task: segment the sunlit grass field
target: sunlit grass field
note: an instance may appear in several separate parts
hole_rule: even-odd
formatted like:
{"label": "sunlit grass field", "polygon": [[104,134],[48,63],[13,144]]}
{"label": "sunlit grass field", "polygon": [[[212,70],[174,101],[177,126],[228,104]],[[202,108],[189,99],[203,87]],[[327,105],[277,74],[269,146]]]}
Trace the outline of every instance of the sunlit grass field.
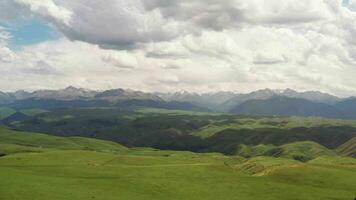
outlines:
{"label": "sunlit grass field", "polygon": [[149,148],[135,148],[129,149],[115,143],[92,139],[76,138],[66,138],[30,133],[11,131],[3,127],[0,131],[0,190],[0,200],[49,200],[97,199],[106,200],[116,199],[133,200],[162,199],[234,199],[249,200],[262,199],[277,200],[281,199],[290,200],[302,199],[311,200],[337,199],[344,200],[353,199],[356,194],[356,159],[336,156],[322,156],[306,162],[302,162],[286,158],[262,157],[255,157],[248,159],[237,156],[226,156],[218,153],[202,154],[188,152],[162,151]]}

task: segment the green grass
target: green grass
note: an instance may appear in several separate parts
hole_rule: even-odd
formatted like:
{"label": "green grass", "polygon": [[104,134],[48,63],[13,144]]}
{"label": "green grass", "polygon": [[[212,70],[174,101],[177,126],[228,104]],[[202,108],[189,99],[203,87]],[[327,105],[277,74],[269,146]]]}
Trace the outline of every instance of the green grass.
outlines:
{"label": "green grass", "polygon": [[337,154],[331,150],[327,149],[327,148],[320,145],[318,143],[312,142],[306,141],[308,142],[297,142],[289,144],[283,145],[281,147],[282,150],[278,156],[288,158],[304,161],[310,160],[321,156],[334,156]]}
{"label": "green grass", "polygon": [[0,107],[0,120],[1,120],[12,115],[13,114],[17,112],[14,110],[14,109],[6,107]]}
{"label": "green grass", "polygon": [[192,135],[197,136],[203,138],[208,138],[215,135],[220,132],[229,129],[233,130],[237,130],[250,129],[250,130],[257,129],[261,129],[272,128],[288,130],[301,127],[305,128],[322,127],[329,127],[333,126],[336,127],[347,126],[356,128],[356,121],[352,120],[328,119],[324,118],[310,117],[272,117],[270,118],[244,118],[226,121],[218,121],[214,123],[209,124],[195,131]]}
{"label": "green grass", "polygon": [[105,141],[87,138],[67,137],[68,138],[52,136],[42,134],[23,132],[21,132],[10,130],[4,127],[0,127],[0,152],[5,154],[15,152],[38,151],[42,151],[48,149],[56,149],[79,150],[84,150],[107,151],[113,151],[113,152],[125,150],[126,148],[116,143]]}
{"label": "green grass", "polygon": [[[327,199],[354,199],[356,185],[355,181],[356,175],[355,168],[339,168],[323,167],[319,165],[305,164],[286,159],[258,158],[248,161],[242,169],[238,167],[240,163],[230,165],[226,164],[227,157],[216,158],[203,155],[196,155],[192,157],[152,155],[117,154],[88,151],[52,151],[41,153],[34,153],[16,154],[0,158],[0,198],[7,200],[19,199],[23,200],[30,199],[74,200],[89,199],[125,199],[131,200],[158,199],[207,199],[267,199],[276,200],[283,199],[287,200],[292,199],[320,200]],[[249,165],[253,168],[246,169]]]}
{"label": "green grass", "polygon": [[[308,162],[301,162],[286,158],[258,157],[247,159],[236,156],[226,156],[218,153],[200,154],[190,152],[162,151],[150,148],[138,148],[128,149],[117,144],[105,141],[81,138],[64,138],[32,133],[12,131],[2,126],[0,130],[0,149],[5,149],[8,155],[0,157],[0,200],[86,200],[90,199],[111,200],[145,200],[150,199],[161,200],[171,199],[183,200],[187,199],[200,200],[232,199],[251,200],[259,199],[276,200],[323,200],[327,199],[344,200],[354,199],[356,195],[356,159],[333,156],[326,156],[318,157]],[[300,146],[304,148],[309,146],[291,144],[288,148],[293,150],[299,150]]]}
{"label": "green grass", "polygon": [[237,149],[235,154],[248,158],[252,157],[261,156],[266,156],[286,158],[302,161],[306,161],[314,159],[321,156],[336,156],[336,152],[335,152],[324,147],[317,143],[308,141],[302,142],[296,142],[279,146],[269,145],[262,145],[264,144],[253,146],[243,145],[239,145]]}
{"label": "green grass", "polygon": [[356,137],[354,137],[354,138],[348,141],[344,144],[340,146],[337,150],[340,154],[347,156],[351,156],[355,158],[356,158]]}
{"label": "green grass", "polygon": [[308,163],[313,164],[323,165],[338,166],[348,166],[352,167],[352,166],[356,165],[356,159],[350,157],[332,156],[321,156],[309,161],[308,162]]}

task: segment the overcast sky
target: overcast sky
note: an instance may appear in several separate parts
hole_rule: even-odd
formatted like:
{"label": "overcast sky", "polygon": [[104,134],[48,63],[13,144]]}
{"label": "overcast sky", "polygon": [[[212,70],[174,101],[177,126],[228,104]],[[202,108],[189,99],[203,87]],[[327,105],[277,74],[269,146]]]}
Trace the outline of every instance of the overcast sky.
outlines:
{"label": "overcast sky", "polygon": [[164,92],[184,90],[199,92],[225,91],[244,92],[266,88],[279,89],[290,88],[302,91],[307,90],[318,90],[342,96],[356,95],[356,0],[174,0],[0,0],[0,90],[7,91],[22,89],[30,90],[47,88],[52,89],[64,88],[69,85],[94,89],[128,88],[147,91],[160,91]]}

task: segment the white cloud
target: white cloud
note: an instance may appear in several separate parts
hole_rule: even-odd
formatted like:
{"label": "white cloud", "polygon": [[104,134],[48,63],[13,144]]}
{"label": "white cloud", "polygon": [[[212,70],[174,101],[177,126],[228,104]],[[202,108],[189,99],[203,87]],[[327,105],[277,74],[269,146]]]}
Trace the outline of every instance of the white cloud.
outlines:
{"label": "white cloud", "polygon": [[138,67],[138,63],[136,58],[125,51],[117,52],[119,51],[111,51],[102,56],[102,60],[117,67],[125,69],[132,69]]}
{"label": "white cloud", "polygon": [[80,40],[101,45],[102,47],[109,48],[130,48],[140,43],[144,43],[154,41],[158,41],[169,40],[173,38],[178,34],[179,24],[172,20],[167,20],[162,17],[160,12],[156,11],[147,12],[144,8],[140,0],[133,0],[129,1],[123,0],[108,0],[104,1],[90,0],[80,0],[74,1],[58,0],[55,2],[64,7],[72,13],[70,23],[65,26],[59,26],[58,28],[71,39]]}
{"label": "white cloud", "polygon": [[[34,88],[48,87],[57,88],[69,85],[94,88],[112,88],[121,87],[154,91],[191,90],[197,92],[219,90],[248,91],[267,87],[276,88],[293,88],[303,90],[320,90],[341,95],[356,94],[356,80],[352,77],[356,72],[356,13],[342,5],[342,0],[248,0],[194,0],[152,0],[148,1],[138,0],[108,0],[104,1],[90,0],[47,0],[43,1],[25,0],[16,0],[18,6],[47,20],[51,23],[68,38],[57,41],[30,46],[16,52],[9,49],[7,42],[10,35],[0,30],[0,73],[6,75],[6,79],[0,80],[1,89],[19,89],[32,84]],[[11,9],[20,9],[12,4],[8,9],[11,14]],[[350,1],[350,6],[356,2]]]}
{"label": "white cloud", "polygon": [[54,1],[50,0],[39,0],[41,1],[35,0],[15,0],[15,2],[19,4],[29,8],[32,12],[37,14],[43,17],[53,20],[60,25],[64,24],[65,25],[70,25],[70,22],[72,18],[71,15],[73,14],[69,10],[61,6],[57,5]]}
{"label": "white cloud", "polygon": [[11,37],[11,36],[5,28],[0,26],[0,65],[2,61],[3,62],[10,62],[15,60],[16,58],[16,56],[14,52],[10,50],[7,46],[8,45],[8,41]]}

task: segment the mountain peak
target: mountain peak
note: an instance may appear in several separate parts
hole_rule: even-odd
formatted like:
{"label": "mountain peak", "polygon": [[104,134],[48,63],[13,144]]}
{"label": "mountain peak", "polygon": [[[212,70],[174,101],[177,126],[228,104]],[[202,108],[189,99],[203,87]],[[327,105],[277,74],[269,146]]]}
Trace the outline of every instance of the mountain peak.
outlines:
{"label": "mountain peak", "polygon": [[69,86],[64,89],[65,90],[73,90],[71,91],[76,90],[80,90],[80,89],[73,86]]}

